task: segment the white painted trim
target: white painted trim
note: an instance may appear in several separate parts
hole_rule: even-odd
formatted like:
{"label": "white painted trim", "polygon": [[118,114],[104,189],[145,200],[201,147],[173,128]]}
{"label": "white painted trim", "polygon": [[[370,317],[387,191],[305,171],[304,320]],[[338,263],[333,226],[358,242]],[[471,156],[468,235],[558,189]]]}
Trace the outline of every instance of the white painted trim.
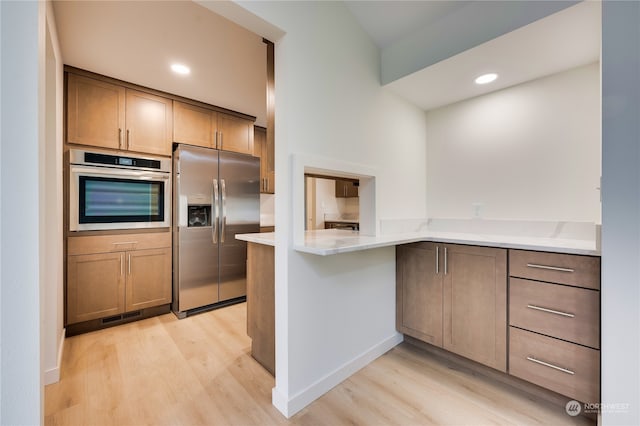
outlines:
{"label": "white painted trim", "polygon": [[44,386],[51,384],[59,382],[60,378],[60,373],[66,333],[66,329],[63,329],[58,347],[57,365],[54,368],[46,370],[44,373]]}
{"label": "white painted trim", "polygon": [[272,393],[272,403],[282,414],[289,418],[301,410],[340,383],[370,363],[402,342],[404,338],[399,332],[395,334],[375,345],[359,356],[348,362],[314,383],[291,398],[287,400],[286,396],[280,393],[277,388],[273,388]]}

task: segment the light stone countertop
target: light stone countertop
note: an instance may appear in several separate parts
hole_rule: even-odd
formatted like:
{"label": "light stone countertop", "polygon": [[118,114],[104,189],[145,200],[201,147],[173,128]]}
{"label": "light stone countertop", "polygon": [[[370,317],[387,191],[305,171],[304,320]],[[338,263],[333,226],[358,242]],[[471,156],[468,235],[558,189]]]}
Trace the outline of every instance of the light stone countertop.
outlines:
{"label": "light stone countertop", "polygon": [[[595,239],[584,239],[549,237],[540,237],[520,235],[508,235],[477,233],[467,233],[424,230],[426,231],[370,236],[362,235],[357,231],[329,229],[325,230],[306,231],[304,245],[295,245],[294,250],[324,256],[423,241],[437,242],[517,249],[599,256],[600,252]],[[239,234],[236,239],[274,246],[275,242],[275,233],[262,233],[260,234]]]}
{"label": "light stone countertop", "polygon": [[236,239],[249,242],[260,244],[264,245],[275,246],[275,232],[265,232],[261,233],[236,234]]}

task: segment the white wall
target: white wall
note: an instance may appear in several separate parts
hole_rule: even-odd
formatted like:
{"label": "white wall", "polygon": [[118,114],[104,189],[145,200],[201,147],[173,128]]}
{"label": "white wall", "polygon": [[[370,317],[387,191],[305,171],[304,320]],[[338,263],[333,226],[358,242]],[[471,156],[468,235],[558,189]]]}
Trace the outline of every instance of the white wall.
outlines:
{"label": "white wall", "polygon": [[42,121],[41,112],[44,106],[41,101],[39,66],[39,43],[44,27],[44,3],[31,1],[19,2],[1,1],[0,5],[1,13],[1,103],[1,156],[0,169],[1,221],[0,225],[1,279],[0,339],[2,343],[1,351],[0,386],[1,424],[40,424],[43,419],[43,399],[41,349],[41,322],[42,314],[40,300],[45,293],[40,281],[40,235],[39,140]]}
{"label": "white wall", "polygon": [[[377,49],[356,23],[344,5],[338,2],[245,2],[243,6],[287,33],[276,45],[276,172],[279,177],[276,186],[276,384],[273,403],[285,414],[291,415],[397,341],[399,337],[395,329],[395,250],[389,248],[325,257],[303,254],[292,250],[292,213],[303,215],[303,201],[291,198],[291,157],[294,153],[335,159],[365,165],[377,170],[376,192],[379,215],[387,217],[425,217],[426,177],[424,167],[426,132],[423,112],[382,89],[379,83],[379,55]],[[416,194],[407,200],[406,193]]]}
{"label": "white wall", "polygon": [[600,194],[598,190],[601,166],[600,107],[600,87],[599,64],[594,63],[427,112],[427,189],[429,206],[428,217],[469,218],[475,215],[473,204],[481,203],[480,216],[490,219],[548,220],[600,222]]}
{"label": "white wall", "polygon": [[602,275],[601,303],[602,321],[601,327],[602,401],[606,404],[622,404],[618,413],[614,407],[605,407],[603,414],[603,425],[640,425],[640,166],[640,3],[603,1],[603,33],[602,48],[603,148]]}
{"label": "white wall", "polygon": [[41,278],[45,285],[43,330],[44,338],[44,382],[47,384],[59,381],[62,350],[64,340],[63,261],[62,176],[63,114],[63,65],[57,35],[55,18],[53,12],[52,3],[47,1],[47,10],[44,48],[39,54],[44,55],[45,93],[45,113],[43,165],[41,178],[44,208],[40,213],[43,220],[44,240],[41,246],[44,250]]}

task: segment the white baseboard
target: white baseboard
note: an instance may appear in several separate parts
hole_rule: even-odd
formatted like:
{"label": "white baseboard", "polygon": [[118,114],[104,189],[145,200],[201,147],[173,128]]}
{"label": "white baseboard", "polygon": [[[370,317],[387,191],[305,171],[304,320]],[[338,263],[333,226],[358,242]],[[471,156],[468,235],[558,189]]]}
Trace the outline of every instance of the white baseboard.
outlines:
{"label": "white baseboard", "polygon": [[272,404],[285,416],[289,418],[359,370],[403,341],[403,335],[399,333],[395,334],[372,347],[359,356],[346,363],[300,392],[289,399],[276,388],[272,389]]}
{"label": "white baseboard", "polygon": [[61,336],[61,339],[59,343],[58,349],[58,353],[56,367],[48,370],[45,370],[44,375],[44,385],[48,385],[50,384],[59,382],[60,378],[60,369],[62,360],[64,344],[65,341],[66,329],[63,329]]}

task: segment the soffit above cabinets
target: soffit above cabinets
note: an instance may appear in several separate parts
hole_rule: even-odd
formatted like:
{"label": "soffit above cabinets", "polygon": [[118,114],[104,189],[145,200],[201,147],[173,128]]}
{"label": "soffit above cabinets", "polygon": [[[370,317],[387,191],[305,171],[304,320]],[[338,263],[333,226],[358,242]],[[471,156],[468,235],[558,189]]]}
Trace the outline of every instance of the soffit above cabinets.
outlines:
{"label": "soffit above cabinets", "polygon": [[[230,109],[257,117],[257,124],[266,126],[266,47],[261,37],[191,1],[57,1],[53,2],[56,25],[64,63],[76,67],[143,86]],[[189,76],[182,76],[171,72],[170,65],[175,62],[182,63],[192,68]]]}
{"label": "soffit above cabinets", "polygon": [[[601,3],[597,1],[584,1],[485,42],[385,85],[390,90],[425,110],[429,110],[576,67],[599,61],[601,32]],[[444,20],[452,24],[458,15],[462,15],[471,8],[484,7],[484,2],[414,2],[402,2],[393,10],[393,2],[382,2],[371,5],[367,2],[346,2],[357,19],[382,50],[383,57],[389,44],[391,48],[402,42],[402,37],[408,37],[422,25],[440,25]],[[488,72],[496,72],[500,77],[493,83],[482,86],[474,84],[475,77]],[[375,23],[380,21],[384,14],[391,17],[391,10],[401,11],[398,21],[389,19],[377,29]],[[485,7],[497,8],[495,2],[487,2]],[[404,16],[403,12],[412,12],[414,16]],[[441,38],[433,43],[447,43]]]}

